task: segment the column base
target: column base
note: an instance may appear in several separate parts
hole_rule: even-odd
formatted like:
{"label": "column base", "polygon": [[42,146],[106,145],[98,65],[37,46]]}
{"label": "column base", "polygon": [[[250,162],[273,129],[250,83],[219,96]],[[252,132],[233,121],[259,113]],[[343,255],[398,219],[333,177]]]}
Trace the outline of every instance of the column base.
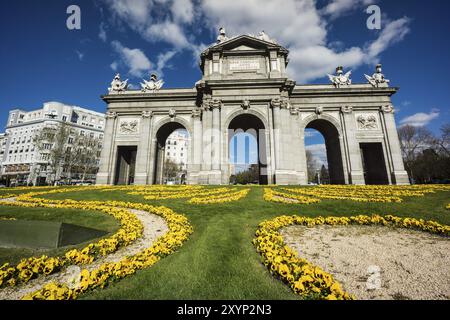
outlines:
{"label": "column base", "polygon": [[406,171],[394,171],[392,174],[392,183],[396,185],[410,185],[410,182],[408,174]]}
{"label": "column base", "polygon": [[110,181],[110,177],[109,173],[98,173],[96,177],[96,185],[108,185],[113,184]]}
{"label": "column base", "polygon": [[361,171],[351,171],[350,176],[350,184],[355,185],[363,185],[367,184],[365,182],[364,173]]}
{"label": "column base", "polygon": [[134,185],[147,185],[148,183],[148,174],[146,173],[136,173],[134,181]]}
{"label": "column base", "polygon": [[302,175],[295,171],[285,170],[276,170],[275,175],[275,183],[278,185],[297,185],[301,184],[301,182],[306,180],[304,174]]}

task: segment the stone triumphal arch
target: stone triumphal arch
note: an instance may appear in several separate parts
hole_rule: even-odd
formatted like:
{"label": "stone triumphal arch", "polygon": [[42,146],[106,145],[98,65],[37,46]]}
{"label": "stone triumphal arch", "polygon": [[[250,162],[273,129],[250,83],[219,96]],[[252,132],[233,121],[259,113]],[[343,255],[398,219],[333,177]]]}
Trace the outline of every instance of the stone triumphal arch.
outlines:
{"label": "stone triumphal arch", "polygon": [[222,30],[217,42],[202,53],[200,67],[203,75],[194,88],[180,89],[162,89],[163,82],[153,75],[151,79],[142,83],[142,90],[128,90],[128,83],[116,76],[103,99],[108,105],[104,144],[97,180],[97,184],[162,184],[162,168],[164,161],[165,140],[174,130],[182,128],[187,130],[190,138],[186,180],[188,184],[228,184],[230,179],[229,150],[230,140],[237,130],[251,133],[256,139],[258,145],[260,176],[261,184],[307,184],[307,170],[304,139],[306,128],[317,129],[325,138],[331,182],[335,184],[408,184],[408,177],[403,165],[391,98],[399,88],[389,87],[389,81],[384,78],[379,64],[373,76],[366,76],[368,83],[352,84],[351,73],[344,73],[343,68],[338,66],[335,75],[329,75],[331,84],[309,85],[298,85],[286,75],[289,51],[262,33],[258,36],[245,35],[228,38]]}

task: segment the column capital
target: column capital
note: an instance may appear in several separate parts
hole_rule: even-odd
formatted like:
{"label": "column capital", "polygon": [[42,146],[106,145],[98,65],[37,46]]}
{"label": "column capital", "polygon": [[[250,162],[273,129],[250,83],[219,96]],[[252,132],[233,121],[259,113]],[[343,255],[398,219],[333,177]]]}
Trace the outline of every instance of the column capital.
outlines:
{"label": "column capital", "polygon": [[117,113],[112,111],[108,111],[105,116],[106,119],[116,119],[118,115]]}
{"label": "column capital", "polygon": [[192,110],[191,117],[194,118],[200,118],[202,113],[202,112],[201,108],[196,108]]}
{"label": "column capital", "polygon": [[222,107],[222,101],[219,99],[212,99],[210,103],[210,108],[211,110],[218,109],[220,110]]}
{"label": "column capital", "polygon": [[272,107],[273,108],[281,108],[282,104],[282,102],[280,98],[278,97],[274,98],[270,101],[271,108]]}
{"label": "column capital", "polygon": [[380,108],[381,112],[386,113],[393,113],[394,111],[394,107],[391,105],[386,105],[384,106],[383,106]]}
{"label": "column capital", "polygon": [[344,114],[351,114],[353,111],[353,107],[351,106],[342,106],[341,108],[341,112]]}
{"label": "column capital", "polygon": [[147,119],[148,119],[152,118],[153,114],[153,112],[151,111],[142,111],[142,118]]}

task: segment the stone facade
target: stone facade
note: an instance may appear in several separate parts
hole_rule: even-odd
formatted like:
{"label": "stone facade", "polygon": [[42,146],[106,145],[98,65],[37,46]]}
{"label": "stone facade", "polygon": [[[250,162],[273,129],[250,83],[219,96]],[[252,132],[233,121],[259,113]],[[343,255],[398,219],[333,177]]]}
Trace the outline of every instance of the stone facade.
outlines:
{"label": "stone facade", "polygon": [[[307,183],[307,171],[304,138],[305,127],[319,130],[325,137],[332,184],[408,184],[408,177],[403,165],[391,99],[398,89],[389,86],[387,82],[372,84],[351,84],[349,72],[344,75],[341,66],[336,76],[330,76],[333,83],[320,85],[299,85],[287,76],[288,50],[268,39],[244,35],[230,39],[225,38],[202,52],[200,66],[203,76],[192,89],[164,89],[149,91],[134,91],[112,92],[102,97],[108,105],[104,145],[97,182],[101,184],[152,184],[160,182],[166,139],[176,129],[183,128],[188,131],[190,140],[187,169],[187,183],[192,184],[228,184],[230,176],[229,153],[229,143],[236,130],[251,131],[257,137],[262,183],[292,185]],[[136,152],[135,161],[128,161],[129,152]],[[129,176],[117,179],[124,175],[123,163]]]}

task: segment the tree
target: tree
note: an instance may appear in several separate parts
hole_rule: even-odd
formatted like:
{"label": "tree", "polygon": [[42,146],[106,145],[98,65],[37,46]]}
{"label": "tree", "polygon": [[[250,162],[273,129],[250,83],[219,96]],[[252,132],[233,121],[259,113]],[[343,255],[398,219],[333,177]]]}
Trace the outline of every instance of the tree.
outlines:
{"label": "tree", "polygon": [[318,164],[317,161],[310,150],[307,150],[306,153],[307,166],[308,182],[314,182],[316,179],[316,172],[318,168]]}
{"label": "tree", "polygon": [[320,176],[321,184],[330,184],[330,178],[328,169],[324,166],[326,165],[322,165],[320,172]]}
{"label": "tree", "polygon": [[168,158],[165,160],[163,174],[167,181],[175,179],[180,171],[182,171],[182,169],[180,165],[176,163],[172,160]]}
{"label": "tree", "polygon": [[435,142],[436,147],[438,148],[440,152],[444,153],[446,156],[450,156],[450,123],[446,124],[441,127],[441,137],[436,139]]}
{"label": "tree", "polygon": [[62,168],[66,155],[66,149],[65,149],[67,141],[70,135],[70,128],[66,123],[62,123],[45,127],[38,131],[33,140],[43,162],[45,161],[48,164],[47,171],[50,184],[56,183],[60,180]]}
{"label": "tree", "polygon": [[259,183],[259,166],[256,164],[252,164],[248,169],[239,173],[235,175],[235,180],[237,184],[242,184]]}
{"label": "tree", "polygon": [[398,129],[398,133],[400,141],[402,154],[405,165],[411,179],[414,179],[415,172],[413,171],[414,164],[417,159],[418,154],[425,149],[435,144],[435,138],[431,132],[424,127],[417,127],[409,125],[405,125]]}
{"label": "tree", "polygon": [[67,148],[71,150],[68,153],[68,160],[66,164],[72,167],[68,170],[71,175],[73,171],[81,177],[82,182],[84,182],[88,174],[96,174],[98,169],[98,164],[100,156],[102,145],[102,141],[98,138],[91,135],[82,135],[77,131],[73,136],[72,144]]}

